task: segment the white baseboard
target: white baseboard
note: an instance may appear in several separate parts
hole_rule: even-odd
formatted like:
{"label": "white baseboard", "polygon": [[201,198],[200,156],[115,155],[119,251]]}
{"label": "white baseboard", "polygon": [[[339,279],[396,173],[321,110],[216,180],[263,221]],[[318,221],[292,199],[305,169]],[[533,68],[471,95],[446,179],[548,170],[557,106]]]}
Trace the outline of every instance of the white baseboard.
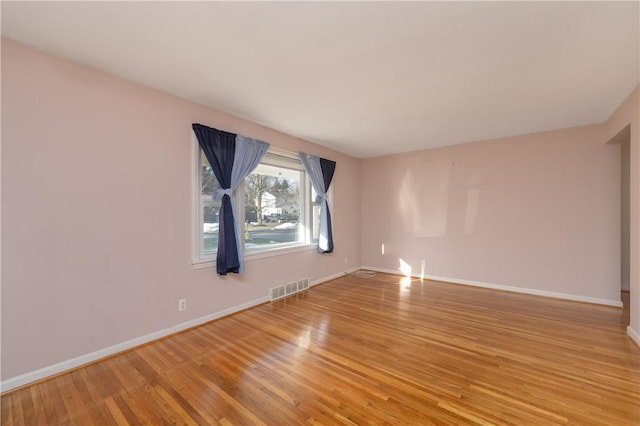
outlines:
{"label": "white baseboard", "polygon": [[[270,297],[266,296],[229,308],[133,339],[49,366],[8,379],[0,381],[0,392],[4,392],[68,371],[144,344],[206,323],[211,321],[269,301]],[[507,286],[429,275],[421,278],[454,283],[542,296],[621,307],[623,302],[610,300],[584,297],[573,295]],[[366,266],[362,266],[320,278],[310,282],[310,287],[332,280],[361,269],[370,270],[398,275],[402,275],[400,271]],[[626,333],[640,346],[640,335],[629,326]]]}
{"label": "white baseboard", "polygon": [[5,380],[0,383],[0,390],[3,392],[58,374],[130,349],[135,347],[208,322],[222,317],[260,304],[269,300],[268,296],[242,304],[205,316],[181,323],[171,327],[142,336],[122,342],[118,344],[105,348],[49,366],[12,378]]}
{"label": "white baseboard", "polygon": [[[211,321],[269,301],[270,297],[266,296],[198,318],[181,323],[171,327],[129,340],[80,356],[8,379],[0,381],[0,392],[5,392],[82,366],[167,336],[204,324]],[[310,283],[310,287],[342,276],[352,271],[349,270],[318,279]]]}
{"label": "white baseboard", "polygon": [[[617,307],[623,307],[622,301],[589,297],[534,289],[508,286],[497,284],[474,281],[438,276],[428,275],[420,276],[412,274],[412,277],[445,282],[506,291],[547,297],[603,305]],[[398,275],[404,275],[398,270],[392,270],[367,266],[362,266],[362,269],[366,269],[386,273]]]}
{"label": "white baseboard", "polygon": [[334,279],[341,277],[361,269],[362,268],[358,267],[356,268],[352,268],[338,273],[323,277],[323,278],[310,282],[310,286],[314,286]]}
{"label": "white baseboard", "polygon": [[627,334],[635,343],[639,348],[640,346],[640,334],[629,325],[626,330],[627,330]]}

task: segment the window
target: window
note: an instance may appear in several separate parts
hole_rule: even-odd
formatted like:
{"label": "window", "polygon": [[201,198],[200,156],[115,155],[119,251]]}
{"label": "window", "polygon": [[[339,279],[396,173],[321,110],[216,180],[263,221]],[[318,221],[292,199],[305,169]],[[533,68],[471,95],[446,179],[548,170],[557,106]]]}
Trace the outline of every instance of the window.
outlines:
{"label": "window", "polygon": [[244,181],[244,200],[245,248],[247,253],[294,243],[303,244],[307,242],[307,229],[305,217],[308,210],[305,195],[308,191],[305,173],[299,160],[268,152],[262,162]]}
{"label": "window", "polygon": [[[311,186],[311,196],[312,216],[311,220],[312,226],[312,239],[314,243],[318,243],[320,225],[320,218],[321,206],[315,203],[315,200],[318,195],[316,191]],[[330,191],[331,194],[331,188]]]}
{"label": "window", "polygon": [[[244,235],[245,256],[249,257],[264,253],[275,253],[287,249],[295,249],[308,248],[317,238],[319,207],[313,205],[312,201],[315,195],[297,154],[285,152],[271,148],[260,164],[233,193],[232,200],[235,218]],[[195,175],[194,180],[194,205],[197,216],[194,243],[194,264],[213,263],[217,252],[218,230],[220,201],[213,201],[212,196],[220,187],[211,167],[194,138]]]}
{"label": "window", "polygon": [[212,197],[216,190],[222,189],[218,182],[209,163],[204,155],[199,155],[198,161],[199,165],[199,205],[199,228],[201,232],[200,251],[201,255],[215,255],[217,249],[218,237],[217,239],[219,220],[219,210],[222,203],[218,200],[214,200]]}

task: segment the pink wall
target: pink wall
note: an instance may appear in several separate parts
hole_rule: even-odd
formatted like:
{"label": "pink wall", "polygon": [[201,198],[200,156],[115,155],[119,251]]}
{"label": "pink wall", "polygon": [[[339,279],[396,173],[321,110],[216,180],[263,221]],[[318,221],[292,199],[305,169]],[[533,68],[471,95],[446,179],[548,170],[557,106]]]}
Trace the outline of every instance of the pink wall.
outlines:
{"label": "pink wall", "polygon": [[612,115],[606,123],[606,137],[607,141],[612,138],[628,125],[630,125],[630,253],[630,280],[631,314],[629,334],[640,344],[640,126],[640,86],[635,89]]}
{"label": "pink wall", "polygon": [[[421,260],[426,260],[425,276],[516,288],[616,303],[620,302],[620,146],[606,144],[604,124],[582,127],[447,147],[365,160],[362,167],[362,246],[362,264],[385,270],[398,270],[400,258],[411,266],[413,275],[421,275]],[[385,254],[381,253],[381,244],[385,244]]]}
{"label": "pink wall", "polygon": [[[2,39],[2,381],[191,321],[265,298],[270,287],[305,276],[315,281],[363,265],[396,270],[401,257],[419,274],[421,259],[427,259],[426,274],[608,300],[619,300],[619,147],[604,144],[616,131],[632,121],[632,293],[638,296],[640,223],[638,113],[637,90],[605,124],[476,143],[362,161],[249,122]],[[211,268],[195,270],[191,265],[191,122],[198,122],[269,141],[273,146],[294,151],[304,150],[338,161],[333,194],[336,253],[324,257],[310,251],[248,261],[246,275],[221,278]],[[638,297],[632,303],[632,328],[640,331]],[[189,311],[177,313],[177,299],[188,298]],[[382,242],[387,250],[380,256]]]}
{"label": "pink wall", "polygon": [[[2,379],[5,380],[189,321],[266,297],[270,287],[308,276],[312,282],[360,265],[359,202],[360,160],[324,148],[231,116],[53,56],[2,39]],[[317,154],[338,161],[333,185],[335,253],[325,256],[309,251],[248,261],[246,276],[217,277],[213,268],[195,270],[191,265],[191,125],[194,121],[268,141],[275,147]],[[188,311],[178,313],[177,300],[188,298]]]}

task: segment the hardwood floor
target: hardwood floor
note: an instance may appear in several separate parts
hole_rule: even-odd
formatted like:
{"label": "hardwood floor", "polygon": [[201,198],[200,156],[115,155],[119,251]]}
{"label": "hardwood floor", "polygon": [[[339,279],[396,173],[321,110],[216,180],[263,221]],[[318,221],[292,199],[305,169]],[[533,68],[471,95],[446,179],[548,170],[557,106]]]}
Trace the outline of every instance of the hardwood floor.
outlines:
{"label": "hardwood floor", "polygon": [[404,279],[379,273],[370,278],[345,276],[287,299],[253,308],[26,388],[1,396],[2,425],[72,424],[76,425],[151,424],[245,425],[348,424],[432,425],[473,424],[556,425],[640,425],[640,349],[625,335],[625,312],[620,309],[436,282]]}

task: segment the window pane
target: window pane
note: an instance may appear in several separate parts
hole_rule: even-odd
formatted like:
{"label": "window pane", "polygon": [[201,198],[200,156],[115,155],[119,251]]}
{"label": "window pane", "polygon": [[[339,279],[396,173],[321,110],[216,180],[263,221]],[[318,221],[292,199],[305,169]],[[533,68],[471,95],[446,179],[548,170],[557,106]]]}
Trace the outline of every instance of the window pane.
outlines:
{"label": "window pane", "polygon": [[245,179],[245,242],[247,249],[252,250],[274,247],[276,245],[299,242],[305,240],[300,224],[303,211],[301,200],[301,185],[304,181],[304,176],[302,171],[280,166],[261,164]]}
{"label": "window pane", "polygon": [[320,214],[321,206],[318,204],[314,204],[317,196],[317,192],[312,187],[311,194],[312,215],[311,226],[312,233],[311,237],[313,242],[317,242],[319,238],[319,232]]}
{"label": "window pane", "polygon": [[218,240],[218,232],[220,201],[213,201],[212,196],[215,191],[221,188],[206,157],[200,153],[201,161],[201,186],[200,203],[202,224],[201,245],[201,252],[205,255],[215,254],[217,250]]}

